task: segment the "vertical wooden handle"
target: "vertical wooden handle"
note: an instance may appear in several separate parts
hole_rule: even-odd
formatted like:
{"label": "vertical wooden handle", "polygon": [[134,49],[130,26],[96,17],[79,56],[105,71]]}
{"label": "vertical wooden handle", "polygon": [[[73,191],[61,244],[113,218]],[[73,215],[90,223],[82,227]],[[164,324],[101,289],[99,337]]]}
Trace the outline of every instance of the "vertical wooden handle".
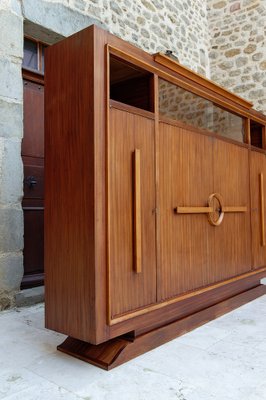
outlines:
{"label": "vertical wooden handle", "polygon": [[261,245],[264,246],[265,246],[265,221],[264,202],[264,180],[263,173],[260,173],[259,176],[260,194],[260,201],[261,219]]}
{"label": "vertical wooden handle", "polygon": [[135,148],[134,155],[134,171],[133,175],[134,183],[133,181],[134,187],[134,269],[136,273],[141,273],[142,265],[142,250],[141,241],[142,243],[141,236],[141,197],[140,178],[141,174],[140,165],[140,150]]}

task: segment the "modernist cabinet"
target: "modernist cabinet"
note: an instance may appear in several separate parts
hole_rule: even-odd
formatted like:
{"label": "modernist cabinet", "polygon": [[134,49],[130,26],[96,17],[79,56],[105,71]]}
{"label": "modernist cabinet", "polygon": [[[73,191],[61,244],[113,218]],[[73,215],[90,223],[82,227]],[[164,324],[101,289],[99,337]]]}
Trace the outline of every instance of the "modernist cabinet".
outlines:
{"label": "modernist cabinet", "polygon": [[266,273],[265,203],[266,199],[265,117],[251,109],[251,104],[180,65],[173,59],[162,54],[150,55],[96,27],[92,26],[51,47],[46,51],[45,110],[45,227],[46,327],[69,335],[59,350],[108,369],[161,344],[264,293],[266,288],[259,281]]}

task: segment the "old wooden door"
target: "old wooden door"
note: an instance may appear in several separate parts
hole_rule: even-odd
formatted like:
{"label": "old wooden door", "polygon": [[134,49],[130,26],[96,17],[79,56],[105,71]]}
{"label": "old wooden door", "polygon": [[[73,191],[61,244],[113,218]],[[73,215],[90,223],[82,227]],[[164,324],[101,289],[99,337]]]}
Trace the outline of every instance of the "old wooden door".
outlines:
{"label": "old wooden door", "polygon": [[22,145],[22,156],[24,168],[24,195],[22,204],[24,215],[24,275],[22,283],[23,288],[39,285],[43,283],[44,271],[43,248],[43,239],[44,229],[43,225],[44,189],[43,183],[44,177],[44,87],[41,81],[38,83],[24,79],[24,135]]}
{"label": "old wooden door", "polygon": [[221,281],[251,270],[250,240],[249,174],[248,149],[240,146],[225,142],[214,137],[201,134],[196,131],[161,122],[159,132],[159,221],[160,255],[158,269],[158,300],[162,300],[212,283]]}
{"label": "old wooden door", "polygon": [[154,120],[112,107],[110,111],[109,156],[109,260],[110,305],[111,315],[113,317],[121,314],[155,302],[156,298],[156,268],[155,245],[155,177],[154,134]]}

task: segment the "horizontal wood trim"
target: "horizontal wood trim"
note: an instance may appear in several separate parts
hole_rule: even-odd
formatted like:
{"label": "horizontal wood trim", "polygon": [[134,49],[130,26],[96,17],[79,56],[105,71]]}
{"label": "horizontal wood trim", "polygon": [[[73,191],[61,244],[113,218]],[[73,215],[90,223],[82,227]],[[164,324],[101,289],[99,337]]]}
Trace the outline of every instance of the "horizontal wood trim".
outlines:
{"label": "horizontal wood trim", "polygon": [[23,79],[25,79],[39,84],[44,85],[44,73],[39,72],[30,70],[23,68],[22,71],[22,75]]}
{"label": "horizontal wood trim", "polygon": [[186,67],[174,60],[160,52],[154,55],[154,60],[158,63],[189,79],[194,82],[203,86],[225,97],[247,109],[252,108],[253,104],[228,90],[216,83]]}
{"label": "horizontal wood trim", "polygon": [[109,322],[111,326],[135,317],[143,315],[153,311],[158,310],[172,304],[178,303],[179,302],[193,297],[213,290],[227,285],[231,283],[237,282],[247,278],[255,276],[259,274],[266,274],[266,266],[255,271],[249,272],[238,276],[206,287],[180,296],[169,299],[160,303],[154,304],[142,309],[140,309],[130,313],[115,317]]}
{"label": "horizontal wood trim", "polygon": [[170,118],[160,116],[159,121],[160,123],[164,123],[172,126],[176,126],[182,128],[180,129],[185,129],[195,133],[203,135],[232,144],[243,147],[249,149],[250,145],[246,143],[234,140],[225,136],[220,135],[210,131],[195,127],[195,126],[186,124],[181,121],[172,119]]}
{"label": "horizontal wood trim", "polygon": [[110,99],[109,105],[110,103],[110,108],[115,108],[124,111],[132,113],[138,115],[146,117],[153,120],[155,119],[155,117],[154,113],[138,108],[115,100]]}
{"label": "horizontal wood trim", "polygon": [[40,211],[44,210],[44,207],[23,207],[23,210],[26,211]]}
{"label": "horizontal wood trim", "polygon": [[252,151],[255,151],[266,155],[266,150],[252,145],[250,147]]}

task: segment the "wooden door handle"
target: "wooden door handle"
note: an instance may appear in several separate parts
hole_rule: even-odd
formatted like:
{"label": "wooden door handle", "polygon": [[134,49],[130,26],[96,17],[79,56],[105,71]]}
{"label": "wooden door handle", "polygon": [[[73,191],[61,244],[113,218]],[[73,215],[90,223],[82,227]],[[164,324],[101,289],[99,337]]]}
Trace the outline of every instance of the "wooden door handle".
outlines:
{"label": "wooden door handle", "polygon": [[[173,209],[176,214],[208,214],[208,220],[211,225],[215,226],[219,226],[223,221],[224,213],[229,213],[244,212],[248,211],[246,206],[223,206],[223,200],[222,196],[218,193],[214,193],[209,196],[208,201],[208,206],[204,207],[181,207],[179,206]],[[264,227],[263,230],[264,233]]]}
{"label": "wooden door handle", "polygon": [[260,202],[261,220],[261,245],[264,246],[265,246],[265,221],[264,202],[264,178],[263,173],[260,173],[259,176],[259,182],[260,198]]}
{"label": "wooden door handle", "polygon": [[136,273],[142,273],[142,248],[141,225],[141,187],[140,183],[141,179],[140,151],[140,150],[135,148],[133,155],[133,176],[134,198],[134,269]]}
{"label": "wooden door handle", "polygon": [[175,213],[180,214],[195,214],[208,213],[213,211],[213,208],[211,207],[179,207],[179,206],[174,209]]}

